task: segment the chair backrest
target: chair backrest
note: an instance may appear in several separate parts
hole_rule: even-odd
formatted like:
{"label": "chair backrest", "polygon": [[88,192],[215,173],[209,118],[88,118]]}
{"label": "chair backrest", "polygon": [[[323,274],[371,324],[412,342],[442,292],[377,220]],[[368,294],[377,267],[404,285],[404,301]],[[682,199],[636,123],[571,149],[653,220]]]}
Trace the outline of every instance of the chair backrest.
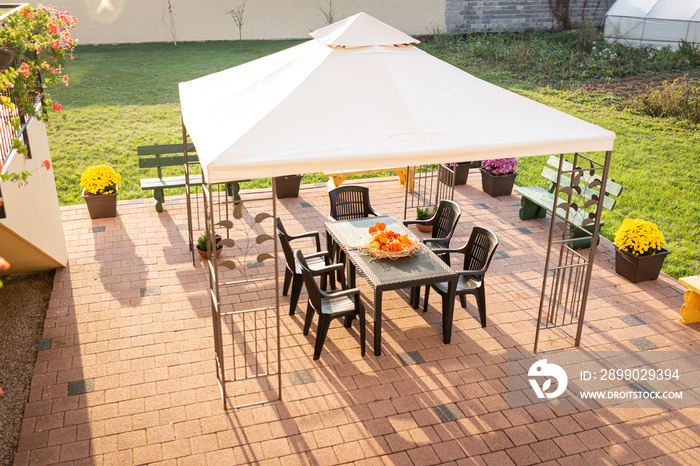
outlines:
{"label": "chair backrest", "polygon": [[499,239],[494,232],[487,228],[475,226],[472,231],[471,235],[467,244],[463,251],[465,255],[464,270],[487,271],[495,251],[499,243]]}
{"label": "chair backrest", "polygon": [[276,227],[278,235],[287,264],[292,271],[295,270],[294,264],[295,264],[294,252],[291,246],[289,236],[284,227],[280,218],[281,217],[276,217]]}
{"label": "chair backrest", "polygon": [[319,312],[321,311],[321,301],[322,295],[319,287],[300,249],[294,250],[294,257],[296,261],[300,266],[304,283],[306,287],[312,306]]}
{"label": "chair backrest", "polygon": [[461,209],[459,205],[452,201],[442,199],[439,204],[435,216],[436,221],[433,225],[431,237],[436,238],[444,238],[449,240],[452,236],[455,230],[458,221],[461,215]]}
{"label": "chair backrest", "polygon": [[369,201],[369,188],[355,185],[347,185],[335,188],[329,192],[330,204],[330,217],[336,220],[346,220],[369,217],[371,215],[376,215],[376,213],[372,208]]}

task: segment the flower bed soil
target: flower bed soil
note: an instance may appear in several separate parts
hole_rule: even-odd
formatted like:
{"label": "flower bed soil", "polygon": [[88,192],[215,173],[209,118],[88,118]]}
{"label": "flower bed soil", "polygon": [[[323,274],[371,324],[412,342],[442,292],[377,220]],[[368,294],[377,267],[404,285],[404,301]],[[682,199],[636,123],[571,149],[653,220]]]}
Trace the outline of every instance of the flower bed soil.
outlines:
{"label": "flower bed soil", "polygon": [[585,92],[600,92],[610,94],[621,98],[626,101],[631,101],[642,95],[648,94],[653,91],[659,89],[665,81],[672,82],[676,79],[686,75],[689,80],[698,82],[700,79],[700,73],[679,73],[664,71],[660,72],[652,72],[613,80],[608,82],[590,83],[581,87]]}

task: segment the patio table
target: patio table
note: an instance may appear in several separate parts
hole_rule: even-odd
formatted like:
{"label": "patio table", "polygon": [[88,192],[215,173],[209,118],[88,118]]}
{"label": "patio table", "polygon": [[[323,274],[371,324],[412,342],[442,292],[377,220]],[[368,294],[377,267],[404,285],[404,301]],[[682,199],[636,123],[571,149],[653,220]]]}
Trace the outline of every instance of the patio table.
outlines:
{"label": "patio table", "polygon": [[419,286],[448,281],[448,294],[443,298],[442,315],[444,344],[450,343],[453,317],[455,292],[458,275],[426,246],[421,243],[419,253],[413,256],[396,259],[374,259],[358,250],[363,240],[368,234],[368,228],[379,221],[386,223],[388,229],[403,233],[409,233],[408,229],[399,221],[388,215],[326,223],[326,231],[328,235],[328,241],[335,241],[346,254],[348,261],[348,287],[355,288],[355,271],[359,270],[374,290],[374,305],[370,313],[374,319],[374,345],[375,355],[381,355],[382,296],[383,291],[411,288],[410,304],[416,310],[419,306]]}

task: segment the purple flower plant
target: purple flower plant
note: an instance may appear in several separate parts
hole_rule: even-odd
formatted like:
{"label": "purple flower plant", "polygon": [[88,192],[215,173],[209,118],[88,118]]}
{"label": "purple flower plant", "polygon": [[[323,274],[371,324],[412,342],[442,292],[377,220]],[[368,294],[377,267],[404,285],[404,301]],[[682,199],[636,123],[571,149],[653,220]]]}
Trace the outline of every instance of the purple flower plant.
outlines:
{"label": "purple flower plant", "polygon": [[500,175],[505,176],[516,172],[517,168],[517,160],[514,158],[505,158],[501,159],[487,160],[482,161],[481,167],[486,171],[493,175]]}

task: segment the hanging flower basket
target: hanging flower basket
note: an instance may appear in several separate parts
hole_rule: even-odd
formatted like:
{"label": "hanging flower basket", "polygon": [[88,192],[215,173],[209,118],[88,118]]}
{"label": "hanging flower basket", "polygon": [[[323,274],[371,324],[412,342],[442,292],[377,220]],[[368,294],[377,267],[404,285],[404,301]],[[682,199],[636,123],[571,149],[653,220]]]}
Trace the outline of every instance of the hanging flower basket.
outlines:
{"label": "hanging flower basket", "polygon": [[10,66],[14,62],[15,54],[14,50],[5,48],[0,46],[0,71],[4,70]]}

